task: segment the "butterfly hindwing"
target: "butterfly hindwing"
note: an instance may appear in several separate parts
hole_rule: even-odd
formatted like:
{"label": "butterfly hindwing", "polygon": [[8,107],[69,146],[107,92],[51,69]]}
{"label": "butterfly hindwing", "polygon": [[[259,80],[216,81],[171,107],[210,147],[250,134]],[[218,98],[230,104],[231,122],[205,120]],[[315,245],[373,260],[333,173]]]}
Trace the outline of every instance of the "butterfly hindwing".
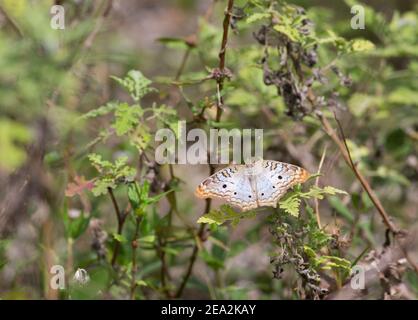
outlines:
{"label": "butterfly hindwing", "polygon": [[290,164],[282,162],[268,160],[264,160],[262,164],[263,168],[262,173],[256,176],[258,201],[260,206],[271,206],[276,207],[278,200],[292,187],[298,183],[304,183],[309,176],[309,173],[303,168]]}

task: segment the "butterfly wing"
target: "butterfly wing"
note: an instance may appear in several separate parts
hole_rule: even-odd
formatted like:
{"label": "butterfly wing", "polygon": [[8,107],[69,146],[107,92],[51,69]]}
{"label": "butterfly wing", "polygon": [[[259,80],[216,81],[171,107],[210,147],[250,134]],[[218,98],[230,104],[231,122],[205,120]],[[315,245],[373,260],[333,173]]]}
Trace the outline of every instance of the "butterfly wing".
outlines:
{"label": "butterfly wing", "polygon": [[225,200],[232,205],[237,207],[244,211],[256,208],[257,206],[256,195],[251,186],[250,176],[246,175],[245,166],[241,165],[232,165],[217,172],[203,181],[196,189],[196,195],[201,198],[217,198]]}
{"label": "butterfly wing", "polygon": [[262,171],[254,177],[256,182],[257,198],[259,206],[269,206],[276,207],[279,199],[286,193],[288,189],[297,184],[305,182],[309,178],[309,174],[305,169],[291,164],[276,161],[266,160],[262,160]]}

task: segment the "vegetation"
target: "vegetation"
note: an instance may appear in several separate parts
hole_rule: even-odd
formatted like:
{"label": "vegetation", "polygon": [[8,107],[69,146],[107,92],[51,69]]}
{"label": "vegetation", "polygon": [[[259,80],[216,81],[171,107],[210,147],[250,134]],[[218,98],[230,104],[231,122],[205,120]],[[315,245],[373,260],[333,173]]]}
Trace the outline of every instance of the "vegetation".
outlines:
{"label": "vegetation", "polygon": [[[412,1],[386,3],[373,6],[353,0],[323,5],[324,1],[237,0],[120,2],[117,6],[113,1],[60,1],[0,0],[0,249],[0,299],[149,299],[200,298],[223,299],[331,299],[335,298],[416,299],[418,292],[417,204],[418,172],[418,62],[418,15]],[[310,179],[281,198],[277,208],[259,208],[245,213],[217,201],[197,199],[192,193],[198,184],[220,166],[181,164],[159,165],[155,158],[155,131],[166,127],[177,133],[184,122],[188,129],[257,128],[264,129],[264,158],[298,164],[313,174]],[[50,7],[57,3],[65,6],[65,30],[54,30],[50,24]],[[353,267],[379,266],[364,275],[368,291],[352,289]],[[365,8],[365,29],[353,29],[350,23],[354,4]],[[65,287],[52,287],[58,275],[50,270],[58,264],[65,269]]]}

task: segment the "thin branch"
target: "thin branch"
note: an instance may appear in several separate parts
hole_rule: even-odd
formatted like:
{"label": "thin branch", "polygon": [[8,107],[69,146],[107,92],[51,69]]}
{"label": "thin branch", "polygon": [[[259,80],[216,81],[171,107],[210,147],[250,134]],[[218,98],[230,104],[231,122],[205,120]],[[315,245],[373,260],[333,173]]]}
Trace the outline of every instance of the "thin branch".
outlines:
{"label": "thin branch", "polygon": [[230,23],[231,14],[234,2],[234,0],[228,0],[228,5],[225,14],[223,22],[223,34],[221,46],[221,49],[219,53],[219,69],[222,70],[225,68],[226,46],[227,46],[229,29]]}
{"label": "thin branch", "polygon": [[[196,243],[194,247],[193,248],[192,254],[189,261],[188,267],[182,282],[178,289],[176,295],[175,294],[176,299],[181,297],[185,287],[192,273],[195,262],[197,258],[198,252],[200,247],[199,242],[203,240],[203,237],[205,229],[206,224],[202,223],[199,228],[196,239]],[[211,203],[211,199],[206,199],[206,203],[205,210],[206,213],[210,211]]]}
{"label": "thin branch", "polygon": [[178,70],[176,74],[175,81],[178,81],[180,79],[181,75],[183,72],[190,54],[192,47],[188,46],[183,56],[182,61]]}
{"label": "thin branch", "polygon": [[[122,234],[123,226],[127,216],[130,209],[129,205],[125,213],[122,213],[119,207],[115,197],[112,189],[109,186],[108,191],[108,192],[112,201],[116,215],[117,219],[117,234],[120,235]],[[120,250],[120,242],[116,238],[115,241],[113,253],[111,261],[111,265],[115,267],[116,260]]]}
{"label": "thin branch", "polygon": [[162,289],[167,299],[168,298],[172,298],[172,294],[169,289],[167,283],[167,279],[169,279],[169,272],[166,259],[166,255],[164,249],[166,244],[164,240],[163,242],[160,236],[158,236],[158,241],[157,252],[159,256],[161,263],[160,276]]}
{"label": "thin branch", "polygon": [[[315,199],[315,211],[318,227],[321,228],[320,214],[319,211],[319,201],[316,197]],[[317,174],[320,174],[322,169],[323,164],[326,156],[327,147],[326,145],[322,154],[318,168]],[[318,176],[315,181],[315,186],[319,187],[319,182],[320,176]]]}
{"label": "thin branch", "polygon": [[131,291],[130,296],[131,300],[135,300],[135,294],[137,286],[136,277],[137,271],[137,267],[136,256],[138,245],[139,227],[141,223],[142,219],[142,217],[136,217],[135,229],[133,238],[131,243],[132,251],[132,259],[131,280]]}
{"label": "thin branch", "polygon": [[373,191],[368,182],[364,177],[359,171],[353,161],[346,140],[342,126],[335,113],[334,112],[334,116],[339,129],[345,150],[347,159],[346,160],[360,182],[373,203],[381,216],[384,222],[391,231],[396,234],[400,231],[398,227],[393,224],[388,215],[377,196]]}
{"label": "thin branch", "polygon": [[12,27],[21,38],[25,37],[24,36],[23,32],[19,26],[16,22],[13,17],[12,17],[7,13],[5,9],[4,10],[0,4],[0,11],[8,22],[9,22]]}
{"label": "thin branch", "polygon": [[234,0],[228,0],[228,3],[223,22],[223,33],[221,47],[219,54],[219,69],[222,75],[216,79],[217,83],[217,91],[219,99],[217,107],[216,116],[216,122],[219,122],[222,114],[223,98],[221,94],[225,77],[225,62],[226,52],[230,22],[232,7],[233,9]]}
{"label": "thin branch", "polygon": [[[216,122],[220,121],[222,114],[223,98],[221,92],[222,92],[224,80],[227,75],[225,71],[225,62],[226,52],[230,22],[232,7],[233,9],[234,0],[228,0],[228,4],[225,13],[223,23],[223,33],[220,52],[219,53],[219,66],[220,76],[215,78],[217,86],[217,91],[218,99],[216,115]],[[200,243],[204,241],[203,236],[204,238],[206,224],[201,224],[196,237],[196,242],[193,249],[185,275],[175,295],[176,298],[180,298],[192,273],[194,265],[195,264],[200,247]],[[207,198],[204,213],[205,214],[209,212],[211,208],[211,199]],[[214,174],[215,168],[209,161],[209,167],[210,175]]]}

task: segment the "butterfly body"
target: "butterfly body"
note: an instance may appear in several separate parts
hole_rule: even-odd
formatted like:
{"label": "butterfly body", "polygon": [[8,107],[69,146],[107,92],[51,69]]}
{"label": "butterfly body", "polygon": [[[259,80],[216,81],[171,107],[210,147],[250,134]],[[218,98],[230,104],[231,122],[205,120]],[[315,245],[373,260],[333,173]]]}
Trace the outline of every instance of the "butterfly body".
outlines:
{"label": "butterfly body", "polygon": [[263,206],[268,206],[277,207],[277,202],[287,191],[287,190],[296,184],[305,182],[308,178],[309,174],[305,169],[291,164],[269,160],[259,160],[253,163],[242,165],[231,165],[217,172],[203,181],[196,189],[196,195],[201,198],[219,198],[225,200],[232,205],[246,211]]}

